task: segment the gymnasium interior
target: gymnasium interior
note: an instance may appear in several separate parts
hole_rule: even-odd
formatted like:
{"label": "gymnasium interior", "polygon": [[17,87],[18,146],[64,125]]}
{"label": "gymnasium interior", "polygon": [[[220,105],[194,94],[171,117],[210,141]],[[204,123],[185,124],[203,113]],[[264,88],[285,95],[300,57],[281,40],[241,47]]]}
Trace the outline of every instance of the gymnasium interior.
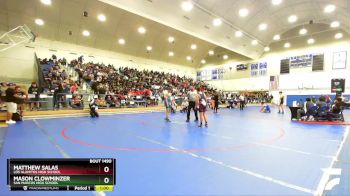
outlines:
{"label": "gymnasium interior", "polygon": [[93,195],[97,196],[122,195],[311,195],[317,196],[350,195],[350,140],[348,136],[350,123],[350,0],[92,0],[0,0],[0,195]]}

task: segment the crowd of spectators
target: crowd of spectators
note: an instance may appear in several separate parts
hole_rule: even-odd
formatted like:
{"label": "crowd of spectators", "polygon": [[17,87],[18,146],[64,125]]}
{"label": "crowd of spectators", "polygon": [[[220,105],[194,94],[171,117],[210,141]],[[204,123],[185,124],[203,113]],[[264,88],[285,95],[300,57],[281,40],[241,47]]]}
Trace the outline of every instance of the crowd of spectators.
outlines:
{"label": "crowd of spectators", "polygon": [[213,95],[216,91],[216,89],[209,87],[205,82],[198,82],[191,78],[163,72],[144,70],[139,70],[134,68],[122,67],[116,68],[112,65],[105,65],[101,63],[94,63],[90,62],[84,63],[82,56],[79,59],[71,61],[68,65],[76,70],[79,76],[79,82],[85,81],[90,85],[95,94],[102,96],[98,100],[101,105],[116,106],[116,107],[120,105],[122,100],[131,100],[135,101],[140,100],[145,100],[146,105],[154,103],[155,105],[161,96],[164,89],[171,89],[172,95],[179,98],[185,98],[191,86],[198,87],[206,89],[206,93],[209,95]]}
{"label": "crowd of spectators", "polygon": [[[30,101],[30,109],[36,109],[40,107],[39,94],[53,94],[53,104],[54,108],[62,107],[80,108],[84,108],[83,95],[79,91],[81,84],[85,82],[90,86],[97,98],[96,102],[99,107],[118,107],[133,102],[141,103],[145,105],[157,104],[162,97],[162,93],[165,89],[170,90],[177,104],[182,106],[182,101],[186,99],[190,87],[204,89],[208,99],[213,98],[216,94],[219,98],[221,104],[233,102],[239,102],[240,95],[238,94],[220,92],[213,88],[203,81],[196,81],[190,77],[150,70],[142,70],[126,67],[121,67],[117,68],[110,64],[106,65],[102,63],[84,62],[83,56],[69,62],[64,58],[59,59],[53,54],[51,58],[39,59],[41,65],[43,76],[43,80],[42,87],[33,82],[27,92],[31,94]],[[266,92],[250,94],[244,94],[245,103],[258,103],[263,101],[268,102],[272,99]],[[67,73],[67,66],[75,70],[78,76],[76,79]],[[68,101],[66,95],[72,95]]]}

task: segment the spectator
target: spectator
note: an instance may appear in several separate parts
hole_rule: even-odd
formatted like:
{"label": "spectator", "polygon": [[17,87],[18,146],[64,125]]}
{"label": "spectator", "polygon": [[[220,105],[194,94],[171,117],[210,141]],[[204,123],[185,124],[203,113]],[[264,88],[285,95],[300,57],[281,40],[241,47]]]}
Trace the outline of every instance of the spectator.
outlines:
{"label": "spectator", "polygon": [[81,96],[77,95],[73,96],[73,97],[71,101],[71,107],[74,108],[83,108],[83,104]]}
{"label": "spectator", "polygon": [[39,87],[38,87],[36,82],[32,82],[32,83],[28,90],[28,94],[34,95],[34,98],[30,98],[30,107],[32,111],[34,108],[38,109],[40,108],[39,99],[40,94]]}
{"label": "spectator", "polygon": [[19,111],[19,115],[22,116],[23,116],[23,113],[25,109],[25,103],[28,97],[26,91],[22,90],[20,86],[16,86],[15,89],[16,96],[15,103],[17,104],[17,108]]}
{"label": "spectator", "polygon": [[98,107],[102,107],[103,108],[107,107],[107,103],[106,102],[102,97],[98,97],[97,101],[96,99],[96,105],[97,103]]}
{"label": "spectator", "polygon": [[6,101],[6,91],[8,87],[6,83],[4,82],[3,81],[0,85],[0,108],[3,107],[3,103],[7,102]]}
{"label": "spectator", "polygon": [[239,101],[240,109],[242,112],[245,104],[245,97],[242,93],[239,97]]}
{"label": "spectator", "polygon": [[306,98],[306,101],[303,106],[301,106],[302,108],[297,110],[297,119],[300,120],[302,116],[306,115],[306,114],[314,105],[311,100],[310,98]]}
{"label": "spectator", "polygon": [[76,81],[70,88],[70,92],[73,94],[77,92],[79,87]]}
{"label": "spectator", "polygon": [[316,105],[318,108],[318,112],[324,112],[328,110],[326,106],[327,106],[326,100],[324,96],[320,96],[318,101],[317,101]]}

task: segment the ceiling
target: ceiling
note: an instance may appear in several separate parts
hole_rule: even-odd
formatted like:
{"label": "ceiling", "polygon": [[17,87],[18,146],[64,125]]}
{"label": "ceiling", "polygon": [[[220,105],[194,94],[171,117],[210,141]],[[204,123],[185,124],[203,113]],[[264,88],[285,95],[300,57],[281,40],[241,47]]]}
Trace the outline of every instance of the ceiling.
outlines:
{"label": "ceiling", "polygon": [[[19,25],[27,24],[40,39],[40,37],[56,41],[61,41],[155,60],[193,67],[210,64],[221,64],[227,61],[244,61],[261,57],[264,53],[264,47],[269,46],[272,51],[286,50],[282,45],[286,42],[291,42],[291,48],[306,47],[306,40],[312,37],[316,40],[315,44],[334,42],[334,34],[341,32],[345,36],[340,40],[349,39],[350,25],[350,0],[284,0],[278,5],[272,5],[271,0],[194,0],[190,1],[194,6],[192,10],[188,12],[181,9],[181,3],[186,0],[53,0],[50,6],[44,5],[38,0],[0,0],[0,31],[7,31]],[[324,7],[331,2],[337,8],[331,13],[324,13]],[[241,8],[245,8],[250,12],[246,17],[240,17],[238,13]],[[224,23],[220,26],[214,26],[211,21],[215,18],[220,18]],[[341,27],[335,28],[330,28],[329,24],[335,20],[339,21]],[[301,36],[297,33],[303,27],[308,29],[308,34]],[[106,21],[102,22],[97,19],[97,15],[102,13],[107,17]],[[43,19],[45,24],[41,27],[34,23],[37,18]],[[288,22],[289,15],[296,15],[298,19],[293,23]],[[146,28],[146,34],[139,34],[136,29],[141,26]],[[267,29],[262,31],[258,28],[261,23],[267,23]],[[90,36],[86,37],[81,34],[84,29],[90,31]],[[174,43],[168,43],[168,36],[172,36],[176,39]],[[273,40],[273,35],[280,34],[281,39],[277,41]],[[120,38],[126,39],[125,45],[117,44]],[[237,30],[244,32],[241,37],[234,36]],[[191,44],[197,44],[197,50],[190,49]],[[258,45],[251,45],[252,40],[258,40]],[[175,52],[173,58],[168,55],[169,51]],[[152,46],[152,51],[147,51],[146,46]],[[215,54],[209,55],[208,50],[213,50]],[[88,11],[88,17],[83,16],[84,11]],[[186,60],[186,56],[191,56],[192,60]],[[228,59],[224,60],[223,55],[228,55]],[[200,63],[205,58],[206,64]],[[311,19],[313,24],[309,25]]]}
{"label": "ceiling", "polygon": [[[209,50],[221,52],[206,58],[206,62],[211,62],[219,65],[225,61],[221,56],[225,54],[228,55],[230,60],[234,59],[239,60],[246,60],[246,57],[203,40],[132,13],[96,0],[52,0],[52,4],[49,6],[43,4],[38,0],[0,0],[0,30],[7,31],[19,25],[27,24],[37,36],[51,40],[60,41],[101,49],[107,50],[160,61],[193,67],[197,67],[201,64],[201,60],[207,56]],[[102,13],[106,16],[106,21],[102,22],[97,19],[97,15]],[[38,18],[42,19],[45,22],[43,26],[36,25],[34,21]],[[142,26],[146,28],[146,33],[142,34],[138,33],[138,27]],[[90,36],[86,37],[81,34],[84,29],[90,31]],[[168,40],[169,35],[175,38],[174,43],[169,43]],[[125,40],[124,46],[117,43],[121,37]],[[146,46],[152,46],[151,52],[146,50]],[[191,49],[191,44],[196,44],[197,49]],[[84,11],[88,11],[88,17],[83,16]],[[171,50],[175,55],[171,57],[168,55]],[[192,60],[187,60],[186,56],[191,56]]]}
{"label": "ceiling", "polygon": [[[259,58],[264,52],[264,47],[269,45],[274,42],[273,38],[274,34],[285,35],[280,37],[285,40],[289,39],[287,32],[294,29],[299,26],[308,24],[311,20],[315,24],[326,24],[330,32],[330,22],[337,20],[341,26],[335,29],[348,34],[350,31],[350,0],[282,0],[279,5],[273,5],[271,0],[190,0],[194,4],[192,11],[185,11],[181,8],[181,4],[186,0],[137,0],[133,1],[127,0],[99,0],[107,3],[138,14],[192,35],[208,41],[217,45],[253,59]],[[325,5],[333,4],[336,8],[334,12],[326,13],[324,11]],[[240,8],[246,8],[249,12],[248,16],[242,17],[238,16]],[[220,26],[213,26],[212,21],[216,18],[221,18],[224,23]],[[288,22],[288,17],[292,15],[296,15],[298,19],[292,23]],[[259,25],[263,23],[267,24],[267,30],[259,31]],[[318,34],[319,31],[323,31],[324,26],[314,25],[314,28],[320,27],[320,29],[315,29],[314,33]],[[239,38],[235,37],[235,32],[239,30],[243,32],[243,36]],[[334,42],[334,35],[327,38],[328,42]],[[258,45],[251,45],[252,40],[258,40]]]}

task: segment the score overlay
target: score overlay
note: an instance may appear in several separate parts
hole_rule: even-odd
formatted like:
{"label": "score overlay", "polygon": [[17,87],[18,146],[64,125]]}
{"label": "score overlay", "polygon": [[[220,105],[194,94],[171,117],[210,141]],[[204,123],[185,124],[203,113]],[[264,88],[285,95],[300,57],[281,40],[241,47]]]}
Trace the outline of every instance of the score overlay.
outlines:
{"label": "score overlay", "polygon": [[7,183],[11,191],[112,191],[116,182],[116,160],[112,158],[89,158],[85,159],[7,159]]}

